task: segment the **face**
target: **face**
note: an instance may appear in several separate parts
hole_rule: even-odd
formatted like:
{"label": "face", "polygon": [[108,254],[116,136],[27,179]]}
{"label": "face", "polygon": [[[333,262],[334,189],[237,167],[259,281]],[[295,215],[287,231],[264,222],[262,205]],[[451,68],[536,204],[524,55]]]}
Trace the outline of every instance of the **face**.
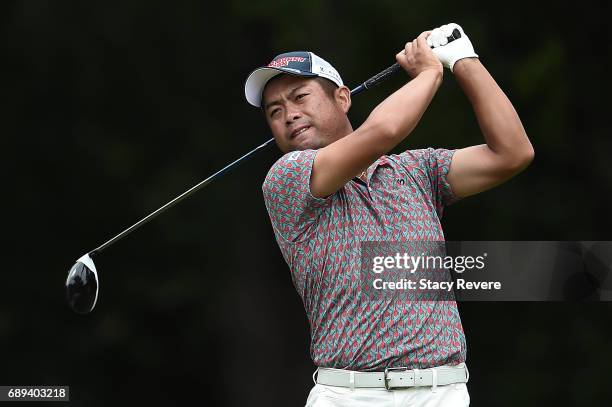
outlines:
{"label": "face", "polygon": [[291,75],[279,75],[268,82],[264,90],[262,101],[267,122],[280,149],[285,153],[290,151],[321,148],[341,138],[347,134],[347,123],[350,130],[350,124],[346,115],[350,106],[350,91],[345,87],[336,88],[332,96],[328,94],[319,80]]}

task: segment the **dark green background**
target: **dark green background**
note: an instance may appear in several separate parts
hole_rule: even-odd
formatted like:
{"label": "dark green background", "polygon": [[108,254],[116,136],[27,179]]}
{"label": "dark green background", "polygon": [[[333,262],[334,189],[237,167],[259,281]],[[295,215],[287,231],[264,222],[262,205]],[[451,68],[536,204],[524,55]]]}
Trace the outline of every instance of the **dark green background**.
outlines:
{"label": "dark green background", "polygon": [[[0,385],[70,385],[73,406],[110,406],[121,400],[137,405],[224,405],[277,406],[303,405],[311,385],[307,321],[276,243],[262,199],[261,182],[280,152],[274,146],[102,254],[96,261],[101,277],[100,302],[91,316],[76,316],[65,306],[63,286],[68,269],[78,257],[271,136],[260,113],[243,99],[243,82],[250,71],[283,51],[308,49],[331,61],[351,87],[394,62],[394,54],[422,31],[454,20],[464,26],[483,62],[512,100],[535,147],[536,159],[528,169],[507,184],[448,207],[443,222],[448,240],[610,240],[609,196],[612,182],[609,90],[610,5],[603,1],[562,2],[388,1],[233,1],[223,2],[98,1],[3,1],[0,5],[2,69],[0,80],[3,179],[4,239],[0,311]],[[460,309],[467,338],[472,406],[605,405],[612,400],[609,379],[612,306],[608,303],[460,303]],[[469,104],[448,70],[444,83],[417,129],[398,148],[442,147],[455,148],[483,142]],[[354,99],[350,116],[356,128],[382,99],[408,79],[403,73],[379,87]]]}

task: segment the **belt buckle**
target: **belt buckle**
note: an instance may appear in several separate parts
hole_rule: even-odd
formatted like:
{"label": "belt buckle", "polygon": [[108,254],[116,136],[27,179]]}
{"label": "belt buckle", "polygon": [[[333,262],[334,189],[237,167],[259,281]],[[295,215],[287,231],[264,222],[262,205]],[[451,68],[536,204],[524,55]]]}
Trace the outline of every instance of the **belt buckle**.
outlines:
{"label": "belt buckle", "polygon": [[389,367],[385,369],[384,373],[384,377],[383,382],[384,380],[384,386],[386,390],[391,390],[394,388],[398,388],[396,387],[398,386],[394,387],[389,386],[390,377],[389,379],[388,374],[388,373],[394,371],[406,371],[410,370],[406,367]]}

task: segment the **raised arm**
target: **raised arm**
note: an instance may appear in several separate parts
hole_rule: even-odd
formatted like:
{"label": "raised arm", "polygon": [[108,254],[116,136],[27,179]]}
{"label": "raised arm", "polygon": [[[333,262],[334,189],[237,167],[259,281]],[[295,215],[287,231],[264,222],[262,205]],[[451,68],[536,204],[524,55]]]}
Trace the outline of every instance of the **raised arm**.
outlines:
{"label": "raised arm", "polygon": [[[428,44],[434,47],[434,53],[445,67],[451,70],[471,103],[486,143],[458,150],[453,155],[447,179],[455,195],[463,197],[475,194],[502,183],[526,168],[533,159],[534,151],[514,107],[489,73],[479,61],[470,40],[459,25],[452,23],[434,29],[427,39]],[[458,30],[461,34],[458,40],[448,43],[446,39],[450,33]]]}
{"label": "raised arm", "polygon": [[518,115],[510,101],[478,59],[468,58],[457,62],[453,68],[456,79],[471,103],[486,143],[461,149],[455,152],[447,178],[453,192],[460,197],[469,196],[493,187],[509,179],[527,167],[534,157],[534,150],[529,140]]}
{"label": "raised arm", "polygon": [[314,161],[310,184],[311,192],[315,197],[324,197],[334,193],[354,177],[358,175],[377,159],[400,143],[415,127],[432,100],[442,81],[443,67],[428,45],[425,39],[430,32],[424,32],[415,40],[406,44],[405,49],[396,54],[396,60],[413,79],[386,99],[375,108],[364,123],[352,133],[320,149]]}

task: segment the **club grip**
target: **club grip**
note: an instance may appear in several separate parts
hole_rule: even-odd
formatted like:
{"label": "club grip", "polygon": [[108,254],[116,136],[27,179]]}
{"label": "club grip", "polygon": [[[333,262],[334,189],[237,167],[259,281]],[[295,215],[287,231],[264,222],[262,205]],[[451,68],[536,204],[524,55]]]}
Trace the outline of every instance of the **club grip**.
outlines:
{"label": "club grip", "polygon": [[[363,91],[364,90],[369,89],[375,86],[389,78],[392,75],[400,70],[401,70],[401,66],[396,62],[396,63],[375,75],[356,88],[351,92],[353,96],[354,95]],[[461,38],[461,33],[456,27],[452,33],[447,39],[449,43],[457,39]]]}
{"label": "club grip", "polygon": [[373,87],[387,79],[393,74],[401,70],[401,66],[396,62],[396,63],[375,75],[366,81],[363,84],[366,89]]}

